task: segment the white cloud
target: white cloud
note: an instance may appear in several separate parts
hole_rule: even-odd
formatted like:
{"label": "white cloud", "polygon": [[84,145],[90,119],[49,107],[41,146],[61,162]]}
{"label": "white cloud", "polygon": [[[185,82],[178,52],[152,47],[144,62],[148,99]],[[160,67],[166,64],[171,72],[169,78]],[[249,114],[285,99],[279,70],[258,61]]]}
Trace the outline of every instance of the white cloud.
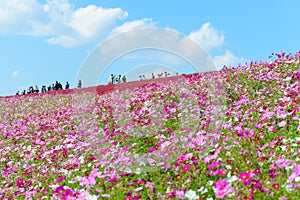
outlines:
{"label": "white cloud", "polygon": [[126,22],[122,25],[118,27],[115,28],[112,32],[112,34],[117,34],[133,30],[133,29],[142,28],[150,27],[154,27],[156,26],[156,22],[155,22],[150,18],[143,18],[145,19],[130,21],[131,22]]}
{"label": "white cloud", "polygon": [[[36,37],[40,36],[44,36],[48,44],[58,45],[64,47],[69,48],[90,42],[104,40],[107,36],[130,31],[136,29],[148,27],[156,27],[156,23],[150,18],[124,22],[121,26],[116,27],[116,22],[124,20],[128,17],[128,13],[120,8],[103,8],[99,6],[91,5],[81,8],[76,8],[67,0],[48,0],[43,4],[39,3],[38,0],[0,0],[0,34],[12,33],[19,34],[25,34]],[[224,46],[225,36],[208,22],[201,26],[198,30],[191,32],[186,38],[182,38],[180,34],[171,34],[167,37],[154,39],[148,42],[146,38],[151,38],[157,32],[145,32],[146,35],[141,35],[124,38],[115,39],[105,50],[108,56],[114,55],[116,47],[123,49],[130,48],[144,44],[149,46],[154,45],[149,43],[157,42],[162,49],[173,49],[175,53],[178,48],[182,49],[181,54],[187,57],[197,57],[203,60],[207,59],[207,55],[201,52],[197,51],[197,46],[186,40],[191,39],[199,44],[207,51]],[[236,57],[232,52],[228,51],[223,55],[215,56],[213,60],[216,66],[231,65],[237,65],[244,62],[245,59]],[[160,56],[157,54],[150,55],[156,57],[167,63],[180,63],[179,59],[174,59],[174,56],[166,55]],[[17,70],[12,74],[13,78],[18,76]],[[180,43],[177,38],[182,39]]]}
{"label": "white cloud", "polygon": [[241,65],[244,64],[246,61],[246,59],[242,57],[242,58],[236,56],[231,52],[227,50],[225,54],[220,56],[215,56],[213,60],[215,65],[218,69],[222,68],[224,65],[227,66],[238,66],[240,63]]}
{"label": "white cloud", "polygon": [[111,9],[104,9],[101,7],[97,7],[92,5],[85,8],[78,9],[77,11],[73,13],[72,18],[69,24],[71,28],[72,28],[81,36],[87,38],[95,37],[99,32],[101,32],[105,31],[113,25],[116,19],[123,19],[127,17],[128,16],[127,12],[121,11],[123,10],[119,8]]}
{"label": "white cloud", "polygon": [[[208,22],[204,24],[203,24],[201,28],[197,30],[192,32],[189,34],[189,38],[190,38],[197,42],[202,47],[207,51],[213,50],[213,49],[217,48],[221,48],[224,46],[225,38],[224,34],[219,31],[215,28]],[[229,66],[236,66],[240,64],[244,64],[246,61],[246,59],[235,56],[233,53],[228,50],[227,49],[224,55],[215,56],[213,59],[214,65],[219,69],[223,67],[224,65]]]}
{"label": "white cloud", "polygon": [[224,44],[225,36],[216,29],[213,27],[211,25],[208,21],[207,23],[203,24],[201,28],[197,30],[190,33],[189,36],[192,39],[201,45],[204,49],[208,51],[214,48],[216,48],[220,47]]}
{"label": "white cloud", "polygon": [[0,3],[0,33],[8,33],[17,31],[20,32],[26,31],[29,22],[31,17],[38,13],[39,7],[39,3],[35,0],[1,0]]}
{"label": "white cloud", "polygon": [[[125,19],[128,15],[128,13],[119,8],[114,8],[106,9],[92,5],[82,8],[73,11],[72,6],[65,0],[64,4],[59,6],[60,12],[55,12],[50,14],[53,24],[55,23],[57,30],[55,36],[46,41],[50,44],[55,44],[60,45],[64,47],[71,47],[83,44],[91,41],[98,38],[103,38],[107,36],[110,31],[115,25],[115,21]],[[47,10],[51,11],[51,5],[49,5],[43,10]],[[56,8],[58,5],[54,5]]]}
{"label": "white cloud", "polygon": [[14,70],[11,75],[14,79],[15,78],[18,77],[19,73],[19,71],[18,70]]}
{"label": "white cloud", "polygon": [[82,43],[83,43],[83,41],[75,38],[76,37],[74,37],[67,35],[58,35],[58,36],[48,39],[45,41],[49,44],[52,44],[61,46],[66,48],[70,48],[78,45]]}
{"label": "white cloud", "polygon": [[50,44],[60,45],[64,47],[71,47],[89,42],[100,38],[102,39],[106,37],[115,26],[116,20],[123,20],[128,17],[128,13],[119,8],[112,8],[106,9],[99,6],[90,5],[86,7],[75,9],[73,5],[67,0],[47,0],[46,4],[41,4],[36,0],[0,0],[0,33],[8,33],[25,34],[33,36],[44,36],[49,37],[45,40]]}

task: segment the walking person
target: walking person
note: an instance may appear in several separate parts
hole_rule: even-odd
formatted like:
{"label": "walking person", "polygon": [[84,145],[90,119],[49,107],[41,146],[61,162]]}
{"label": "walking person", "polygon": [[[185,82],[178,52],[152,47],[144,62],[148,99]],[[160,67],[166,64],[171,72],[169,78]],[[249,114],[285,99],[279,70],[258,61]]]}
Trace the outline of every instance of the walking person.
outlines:
{"label": "walking person", "polygon": [[114,84],[114,82],[115,76],[112,74],[111,73],[109,80],[109,84]]}
{"label": "walking person", "polygon": [[58,83],[58,90],[63,90],[62,84],[59,82]]}
{"label": "walking person", "polygon": [[111,74],[108,81],[108,84],[113,84],[113,74]]}
{"label": "walking person", "polygon": [[34,91],[33,86],[30,86],[29,89],[29,94],[34,93]]}
{"label": "walking person", "polygon": [[66,82],[66,84],[65,89],[69,89],[70,86],[68,82]]}
{"label": "walking person", "polygon": [[81,88],[82,87],[82,83],[80,79],[78,83],[78,88]]}
{"label": "walking person", "polygon": [[55,90],[58,90],[59,89],[59,85],[58,81],[56,81],[55,86]]}
{"label": "walking person", "polygon": [[126,83],[126,79],[125,75],[123,75],[122,80],[123,83]]}
{"label": "walking person", "polygon": [[115,79],[115,75],[111,74],[110,77],[111,75],[111,84],[114,84]]}
{"label": "walking person", "polygon": [[46,86],[44,84],[42,87],[42,92],[46,92]]}
{"label": "walking person", "polygon": [[34,93],[35,91],[35,93],[39,93],[39,89],[37,85],[35,85]]}

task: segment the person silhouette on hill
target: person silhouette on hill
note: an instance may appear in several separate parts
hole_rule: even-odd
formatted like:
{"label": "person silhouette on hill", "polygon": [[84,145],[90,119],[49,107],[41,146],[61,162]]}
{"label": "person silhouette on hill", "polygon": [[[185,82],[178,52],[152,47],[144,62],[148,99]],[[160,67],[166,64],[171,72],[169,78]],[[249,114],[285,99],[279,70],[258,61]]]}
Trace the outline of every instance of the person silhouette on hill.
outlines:
{"label": "person silhouette on hill", "polygon": [[63,90],[62,84],[59,82],[58,83],[58,90]]}
{"label": "person silhouette on hill", "polygon": [[108,81],[108,84],[113,84],[114,82],[114,76],[115,75],[111,74]]}
{"label": "person silhouette on hill", "polygon": [[56,81],[55,86],[55,90],[58,90],[59,89],[59,85],[58,81]]}
{"label": "person silhouette on hill", "polygon": [[35,91],[35,93],[39,93],[39,89],[37,85],[35,85],[34,93]]}
{"label": "person silhouette on hill", "polygon": [[112,80],[111,78],[112,82],[113,85],[115,81],[115,77],[112,73],[111,76]]}
{"label": "person silhouette on hill", "polygon": [[46,92],[47,90],[46,91],[46,86],[43,85],[42,88],[42,92]]}
{"label": "person silhouette on hill", "polygon": [[34,93],[34,91],[33,86],[30,86],[28,92],[29,94]]}
{"label": "person silhouette on hill", "polygon": [[82,83],[80,79],[78,83],[78,88],[81,88],[82,87]]}
{"label": "person silhouette on hill", "polygon": [[152,79],[155,79],[155,76],[153,72],[152,75]]}
{"label": "person silhouette on hill", "polygon": [[68,82],[66,82],[66,86],[65,89],[69,89],[70,86]]}
{"label": "person silhouette on hill", "polygon": [[126,83],[126,79],[125,75],[123,75],[122,80],[123,83]]}

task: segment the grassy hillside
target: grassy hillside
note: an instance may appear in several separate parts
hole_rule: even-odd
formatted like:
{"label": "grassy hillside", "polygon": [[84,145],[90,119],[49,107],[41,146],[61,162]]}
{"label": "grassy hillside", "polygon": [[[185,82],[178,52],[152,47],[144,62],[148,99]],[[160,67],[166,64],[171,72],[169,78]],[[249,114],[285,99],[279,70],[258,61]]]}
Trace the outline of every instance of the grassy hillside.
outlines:
{"label": "grassy hillside", "polygon": [[0,199],[153,199],[245,199],[298,199],[300,182],[300,135],[300,114],[299,110],[300,98],[300,52],[294,55],[275,54],[270,62],[251,63],[247,66],[230,69],[223,69],[217,72],[204,73],[109,86],[96,87],[82,90],[69,90],[63,92],[0,98],[0,169],[1,175]]}

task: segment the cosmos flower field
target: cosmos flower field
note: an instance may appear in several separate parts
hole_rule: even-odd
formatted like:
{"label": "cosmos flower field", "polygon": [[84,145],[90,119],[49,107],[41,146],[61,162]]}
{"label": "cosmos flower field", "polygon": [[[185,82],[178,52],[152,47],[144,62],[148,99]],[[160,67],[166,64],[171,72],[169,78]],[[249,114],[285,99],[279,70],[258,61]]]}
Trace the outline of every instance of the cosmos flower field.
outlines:
{"label": "cosmos flower field", "polygon": [[295,54],[281,53],[270,56],[270,61],[263,61],[236,68],[224,68],[220,71],[123,84],[84,90],[76,90],[0,98],[0,199],[127,199],[260,199],[298,199],[300,195],[300,114],[299,110],[300,100],[300,52]]}

